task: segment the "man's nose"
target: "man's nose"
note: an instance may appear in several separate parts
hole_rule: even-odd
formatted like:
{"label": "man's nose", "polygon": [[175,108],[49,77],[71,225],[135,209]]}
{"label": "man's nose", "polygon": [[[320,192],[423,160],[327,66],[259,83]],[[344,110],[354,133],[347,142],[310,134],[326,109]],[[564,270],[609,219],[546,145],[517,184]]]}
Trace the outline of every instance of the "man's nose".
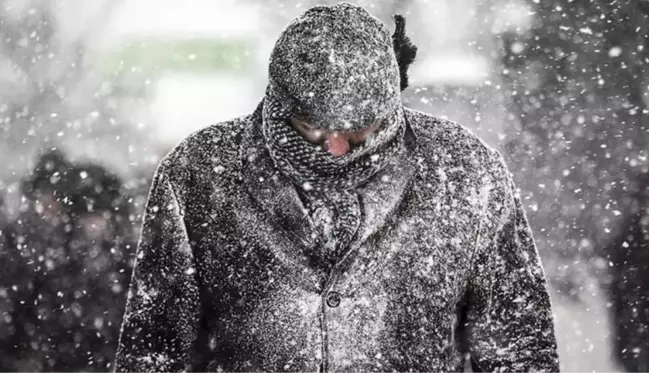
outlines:
{"label": "man's nose", "polygon": [[334,156],[339,157],[344,155],[348,153],[350,149],[349,141],[347,137],[342,135],[338,132],[333,132],[326,135],[325,141],[325,145],[328,152]]}

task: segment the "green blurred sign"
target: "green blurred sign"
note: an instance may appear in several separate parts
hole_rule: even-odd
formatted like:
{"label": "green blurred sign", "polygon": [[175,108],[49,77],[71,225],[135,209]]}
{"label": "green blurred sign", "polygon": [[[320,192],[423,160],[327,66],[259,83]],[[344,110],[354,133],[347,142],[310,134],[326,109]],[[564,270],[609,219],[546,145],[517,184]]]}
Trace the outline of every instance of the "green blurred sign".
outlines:
{"label": "green blurred sign", "polygon": [[241,39],[198,39],[180,40],[155,38],[125,42],[122,46],[110,51],[102,56],[99,64],[104,72],[117,75],[126,74],[154,74],[169,71],[173,71],[203,73],[227,71],[236,74],[242,74],[250,71],[253,64],[252,55],[253,45],[249,40]]}

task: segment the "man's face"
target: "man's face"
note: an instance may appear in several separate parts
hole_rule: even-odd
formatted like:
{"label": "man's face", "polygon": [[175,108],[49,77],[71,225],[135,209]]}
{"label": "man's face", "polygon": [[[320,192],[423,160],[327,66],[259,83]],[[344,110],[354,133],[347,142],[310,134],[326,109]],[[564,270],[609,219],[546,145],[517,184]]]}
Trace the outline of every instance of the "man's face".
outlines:
{"label": "man's face", "polygon": [[84,216],[79,219],[79,224],[81,228],[83,233],[88,239],[95,240],[108,236],[111,232],[112,228],[110,223],[108,219],[100,214],[96,213],[94,214],[89,214]]}
{"label": "man's face", "polygon": [[358,131],[326,131],[304,120],[293,117],[290,120],[292,127],[303,137],[308,141],[314,144],[322,146],[324,150],[336,157],[339,157],[349,153],[352,147],[360,144],[364,142],[381,127],[382,122],[378,121]]}
{"label": "man's face", "polygon": [[34,209],[38,215],[39,215],[45,220],[49,221],[55,218],[58,218],[63,211],[61,203],[51,190],[43,190],[38,192],[34,204]]}

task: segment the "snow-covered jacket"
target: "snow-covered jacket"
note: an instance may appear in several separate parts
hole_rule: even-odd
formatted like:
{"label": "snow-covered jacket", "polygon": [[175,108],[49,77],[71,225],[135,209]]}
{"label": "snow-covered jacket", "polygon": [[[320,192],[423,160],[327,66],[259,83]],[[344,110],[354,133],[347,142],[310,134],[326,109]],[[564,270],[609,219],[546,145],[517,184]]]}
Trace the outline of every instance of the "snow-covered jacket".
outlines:
{"label": "snow-covered jacket", "polygon": [[526,217],[502,157],[461,125],[405,108],[407,150],[360,189],[360,199],[364,214],[358,232],[332,271],[318,265],[317,252],[307,244],[313,228],[294,185],[275,169],[261,136],[261,106],[251,115],[203,129],[184,140],[159,164],[150,193],[116,359],[116,371],[462,371],[469,353],[475,371],[559,371],[550,301],[544,274]]}

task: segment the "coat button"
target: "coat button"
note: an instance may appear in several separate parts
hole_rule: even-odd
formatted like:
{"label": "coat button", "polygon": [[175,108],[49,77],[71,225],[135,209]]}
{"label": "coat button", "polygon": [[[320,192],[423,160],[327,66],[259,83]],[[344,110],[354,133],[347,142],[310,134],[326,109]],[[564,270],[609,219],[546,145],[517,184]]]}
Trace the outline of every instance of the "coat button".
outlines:
{"label": "coat button", "polygon": [[329,307],[334,308],[338,307],[341,301],[341,296],[338,292],[332,291],[327,295],[326,302]]}

